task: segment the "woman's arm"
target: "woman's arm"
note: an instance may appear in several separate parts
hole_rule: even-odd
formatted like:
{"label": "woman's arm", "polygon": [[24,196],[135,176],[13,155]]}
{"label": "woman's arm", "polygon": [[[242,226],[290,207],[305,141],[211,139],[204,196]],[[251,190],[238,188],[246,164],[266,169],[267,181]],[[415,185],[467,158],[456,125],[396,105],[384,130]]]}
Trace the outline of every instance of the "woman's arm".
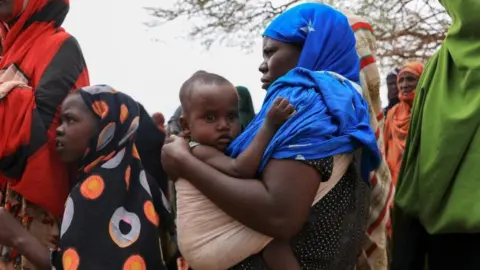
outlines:
{"label": "woman's arm", "polygon": [[37,111],[40,120],[38,124],[43,126],[45,130],[49,130],[56,121],[56,115],[61,104],[70,91],[89,85],[88,73],[85,61],[79,45],[76,39],[72,36],[65,38],[60,34],[51,38],[49,45],[45,50],[45,55],[55,55],[50,59],[44,59],[43,62],[49,63],[45,66],[37,68],[43,72],[38,83],[35,90],[35,100],[37,107]]}
{"label": "woman's arm", "polygon": [[181,138],[177,138],[170,144],[165,145],[162,154],[162,159],[164,167],[173,174],[186,179],[190,182],[221,209],[238,221],[255,230],[275,238],[289,239],[300,231],[307,219],[311,206],[320,183],[320,178],[317,172],[309,166],[297,161],[289,160],[271,160],[263,173],[263,181],[252,179],[237,179],[226,175],[211,167],[194,157],[187,151],[181,151],[180,148],[186,149],[184,143]]}
{"label": "woman's arm", "polygon": [[20,254],[21,254],[26,258],[39,270],[50,270],[52,269],[50,257],[50,251],[44,246],[32,235],[25,230],[23,230],[23,234],[19,236],[16,242],[15,246],[18,250]]}
{"label": "woman's arm", "polygon": [[[12,179],[19,180],[23,177],[27,166],[27,160],[33,156],[43,147],[48,147],[53,148],[56,126],[59,120],[57,116],[60,105],[69,92],[79,86],[85,86],[89,84],[88,79],[88,75],[82,53],[76,40],[67,34],[62,32],[52,36],[47,42],[43,42],[37,46],[43,47],[41,54],[36,55],[35,70],[31,79],[32,82],[30,86],[35,87],[34,91],[35,105],[27,108],[32,111],[31,122],[23,124],[30,127],[29,134],[28,145],[22,142],[15,146],[17,149],[10,159],[10,164],[14,164],[13,168],[8,168],[7,176]],[[47,154],[41,154],[36,156],[37,160],[49,154],[49,151],[43,151]],[[50,142],[50,147],[46,144]]]}
{"label": "woman's arm", "polygon": [[15,218],[3,208],[0,208],[0,245],[3,245],[15,248],[35,266],[40,270],[51,270],[50,255],[49,250],[45,247],[32,235],[26,230],[22,226]]}

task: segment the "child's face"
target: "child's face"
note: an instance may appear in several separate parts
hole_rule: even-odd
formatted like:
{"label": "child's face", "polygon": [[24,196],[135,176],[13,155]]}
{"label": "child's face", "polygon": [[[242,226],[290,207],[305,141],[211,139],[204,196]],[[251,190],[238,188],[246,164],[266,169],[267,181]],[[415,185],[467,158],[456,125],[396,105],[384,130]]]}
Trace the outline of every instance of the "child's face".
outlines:
{"label": "child's face", "polygon": [[239,97],[233,85],[229,84],[210,85],[198,84],[197,87],[191,97],[189,104],[190,108],[186,108],[186,114],[181,120],[182,127],[186,136],[190,136],[196,142],[214,147],[223,152],[227,146],[240,134],[240,127],[238,107]]}
{"label": "child's face", "polygon": [[60,116],[61,124],[57,129],[56,136],[56,149],[59,154],[61,159],[65,162],[73,162],[80,161],[83,157],[89,145],[92,138],[97,133],[97,125],[98,121],[94,114],[87,107],[80,94],[76,93],[74,94],[70,94],[63,102]]}

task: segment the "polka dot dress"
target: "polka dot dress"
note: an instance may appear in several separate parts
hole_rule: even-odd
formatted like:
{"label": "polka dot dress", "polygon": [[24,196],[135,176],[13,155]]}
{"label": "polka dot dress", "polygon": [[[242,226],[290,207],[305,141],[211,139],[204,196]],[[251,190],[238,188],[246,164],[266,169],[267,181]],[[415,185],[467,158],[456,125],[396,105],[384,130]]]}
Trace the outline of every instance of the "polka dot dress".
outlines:
{"label": "polka dot dress", "polygon": [[[353,269],[363,241],[366,227],[369,205],[369,194],[370,190],[365,182],[358,178],[354,164],[352,164],[340,181],[333,189],[312,208],[308,219],[302,230],[295,238],[290,241],[293,250],[302,268],[308,270],[334,270]],[[232,268],[230,270],[259,270],[268,269],[259,253],[249,258]],[[329,179],[333,170],[333,157],[325,159],[305,162],[315,168],[321,175],[322,179]]]}

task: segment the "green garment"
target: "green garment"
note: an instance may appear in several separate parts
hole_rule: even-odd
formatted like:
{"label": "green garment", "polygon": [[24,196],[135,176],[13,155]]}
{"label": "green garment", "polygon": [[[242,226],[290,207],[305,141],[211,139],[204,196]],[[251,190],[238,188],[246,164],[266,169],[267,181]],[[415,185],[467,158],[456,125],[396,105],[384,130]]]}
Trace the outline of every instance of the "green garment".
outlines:
{"label": "green garment", "polygon": [[249,90],[245,87],[241,86],[237,86],[236,88],[240,99],[239,105],[240,121],[242,129],[243,130],[251,121],[255,116],[255,113],[251,96]]}
{"label": "green garment", "polygon": [[480,0],[440,0],[454,21],[442,46],[429,62],[419,83],[413,109],[404,158],[397,186],[396,207],[418,218],[429,234],[452,233],[480,233],[480,59]]}

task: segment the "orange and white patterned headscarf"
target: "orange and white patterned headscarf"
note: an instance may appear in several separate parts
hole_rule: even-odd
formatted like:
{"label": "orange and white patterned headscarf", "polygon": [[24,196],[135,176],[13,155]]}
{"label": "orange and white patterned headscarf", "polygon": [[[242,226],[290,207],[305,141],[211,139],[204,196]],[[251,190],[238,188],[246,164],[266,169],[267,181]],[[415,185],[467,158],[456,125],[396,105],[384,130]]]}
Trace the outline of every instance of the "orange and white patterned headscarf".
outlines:
{"label": "orange and white patterned headscarf", "polygon": [[147,179],[147,174],[143,167],[136,147],[134,138],[140,122],[140,110],[137,102],[125,94],[116,91],[111,87],[103,85],[79,89],[82,99],[99,120],[99,132],[92,138],[90,146],[80,164],[78,181],[67,199],[60,235],[60,251],[53,256],[62,262],[63,269],[165,269],[162,261],[158,228],[160,221],[158,213],[153,203],[154,198],[160,189]]}

